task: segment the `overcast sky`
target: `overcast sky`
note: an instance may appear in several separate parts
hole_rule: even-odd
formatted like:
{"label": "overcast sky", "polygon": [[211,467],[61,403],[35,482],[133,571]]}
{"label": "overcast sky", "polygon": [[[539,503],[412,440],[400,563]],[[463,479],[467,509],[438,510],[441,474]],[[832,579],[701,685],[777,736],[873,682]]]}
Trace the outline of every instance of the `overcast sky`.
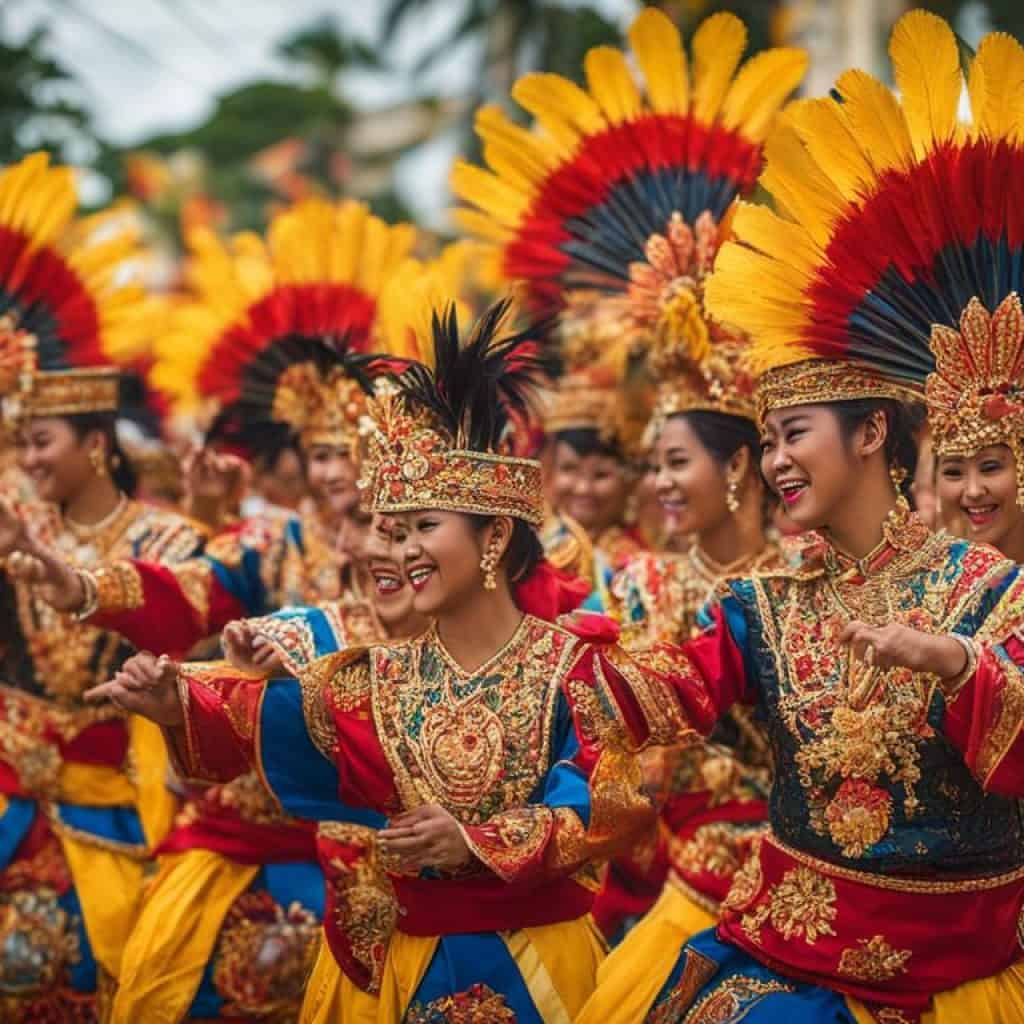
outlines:
{"label": "overcast sky", "polygon": [[[273,55],[275,44],[291,32],[327,14],[335,15],[348,32],[371,43],[377,39],[383,0],[83,0],[0,0],[5,30],[18,38],[42,21],[49,25],[54,53],[76,74],[101,135],[125,145],[155,133],[188,128],[210,111],[215,95],[256,77],[294,77],[295,71]],[[450,140],[441,140],[401,166],[399,183],[418,211],[432,219],[445,201],[444,182],[454,152]],[[462,0],[446,0],[428,18],[414,17],[397,43],[397,62],[407,62],[426,40],[441,35],[463,7]],[[409,87],[401,76],[353,75],[346,80],[346,93],[363,106],[384,105],[409,96]],[[460,93],[473,67],[473,53],[463,49],[438,68],[434,80],[422,83],[425,91]],[[596,4],[606,16],[626,22],[637,5],[631,0],[601,0]]]}

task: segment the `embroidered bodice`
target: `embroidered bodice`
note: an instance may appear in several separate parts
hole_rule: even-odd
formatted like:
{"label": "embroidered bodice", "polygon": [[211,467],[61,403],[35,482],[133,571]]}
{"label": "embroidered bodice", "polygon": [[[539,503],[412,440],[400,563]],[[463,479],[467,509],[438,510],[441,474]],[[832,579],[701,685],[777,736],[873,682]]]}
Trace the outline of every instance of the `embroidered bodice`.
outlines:
{"label": "embroidered bodice", "polygon": [[777,772],[769,803],[773,832],[791,847],[832,862],[873,872],[987,873],[1012,867],[1024,860],[1024,825],[1018,800],[984,792],[940,727],[947,704],[956,694],[937,678],[898,669],[879,672],[852,658],[839,638],[845,624],[854,618],[876,626],[895,621],[926,632],[984,636],[1014,570],[996,551],[930,532],[918,518],[907,514],[890,519],[882,545],[866,559],[852,560],[820,540],[807,545],[803,566],[731,583],[726,592],[739,602],[749,635],[744,648],[765,713]]}
{"label": "embroidered bodice", "polygon": [[372,707],[378,735],[403,805],[409,808],[427,802],[438,802],[465,824],[478,824],[507,808],[525,805],[550,767],[552,735],[561,682],[576,644],[573,635],[527,615],[504,648],[474,672],[466,672],[451,658],[433,629],[411,643],[371,649]]}
{"label": "embroidered bodice", "polygon": [[[31,587],[2,578],[0,589],[5,634],[0,669],[0,684],[78,707],[82,691],[108,679],[134,649],[116,633],[81,623],[52,609]],[[75,568],[94,569],[111,559],[142,558],[159,563],[174,564],[197,554],[205,540],[200,529],[190,521],[174,513],[126,500],[103,526],[87,530],[73,527],[43,505],[32,519],[42,541],[62,554]]]}

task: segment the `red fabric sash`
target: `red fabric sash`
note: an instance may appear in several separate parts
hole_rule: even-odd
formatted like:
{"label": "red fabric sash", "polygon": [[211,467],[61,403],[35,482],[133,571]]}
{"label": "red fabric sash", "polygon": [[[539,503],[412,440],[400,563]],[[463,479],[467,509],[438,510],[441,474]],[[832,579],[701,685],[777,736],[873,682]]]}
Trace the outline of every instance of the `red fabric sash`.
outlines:
{"label": "red fabric sash", "polygon": [[557,878],[530,885],[510,884],[489,876],[460,879],[428,879],[391,876],[399,907],[397,929],[412,936],[430,936],[474,932],[499,931],[541,926],[575,919],[589,913],[593,902],[593,894],[569,878]]}
{"label": "red fabric sash", "polygon": [[739,875],[726,901],[719,934],[779,973],[848,994],[877,1007],[893,1007],[915,1016],[924,1012],[934,994],[971,980],[995,975],[1020,959],[1024,901],[1024,867],[995,877],[915,879],[874,875],[841,868],[791,849],[769,835]]}
{"label": "red fabric sash", "polygon": [[316,834],[316,823],[298,821],[292,825],[261,824],[249,822],[238,816],[216,816],[204,813],[196,822],[174,828],[157,850],[156,855],[185,852],[191,849],[210,850],[243,864],[287,863],[317,861]]}

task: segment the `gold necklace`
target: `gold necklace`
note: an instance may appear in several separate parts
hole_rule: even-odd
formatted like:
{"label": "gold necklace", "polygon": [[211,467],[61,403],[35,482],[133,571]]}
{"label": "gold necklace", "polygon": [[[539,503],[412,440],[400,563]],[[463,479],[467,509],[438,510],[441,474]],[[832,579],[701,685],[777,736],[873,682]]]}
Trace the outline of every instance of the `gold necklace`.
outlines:
{"label": "gold necklace", "polygon": [[728,563],[719,563],[700,548],[699,544],[694,543],[689,551],[689,556],[695,570],[705,579],[711,582],[717,582],[724,577],[734,576],[743,572],[755,563],[763,552],[764,548],[752,555],[745,555]]}
{"label": "gold necklace", "polygon": [[89,524],[79,523],[66,514],[63,518],[65,524],[79,540],[85,540],[93,538],[102,533],[118,520],[129,504],[128,496],[121,492],[117,503],[112,511],[95,523]]}

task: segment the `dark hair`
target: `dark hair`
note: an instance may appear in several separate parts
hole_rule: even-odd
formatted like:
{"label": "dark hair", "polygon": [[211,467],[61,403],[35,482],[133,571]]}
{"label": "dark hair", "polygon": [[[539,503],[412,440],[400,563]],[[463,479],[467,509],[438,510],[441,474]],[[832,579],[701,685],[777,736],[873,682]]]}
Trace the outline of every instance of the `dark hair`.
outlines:
{"label": "dark hair", "polygon": [[602,455],[614,458],[620,461],[625,461],[624,453],[615,441],[610,442],[603,439],[599,431],[595,428],[573,428],[555,432],[551,437],[552,444],[560,442],[569,446],[578,456],[583,457],[591,455]]}
{"label": "dark hair", "polygon": [[900,487],[904,495],[912,504],[911,486],[917,466],[918,450],[914,437],[915,417],[905,405],[895,399],[859,399],[829,403],[837,419],[844,441],[849,441],[856,429],[875,413],[881,411],[885,416],[887,427],[884,451],[887,464],[903,470],[906,475]]}
{"label": "dark hair", "polygon": [[109,412],[77,413],[62,418],[68,423],[79,442],[90,432],[95,431],[100,433],[106,440],[108,470],[115,486],[129,496],[134,496],[138,483],[137,473],[117,439],[115,414]]}
{"label": "dark hair", "polygon": [[[516,583],[526,579],[544,557],[544,551],[536,531],[524,520],[512,517],[513,529],[505,554],[509,583]],[[473,527],[479,532],[497,517],[493,516],[470,514]]]}
{"label": "dark hair", "polygon": [[724,467],[741,448],[749,449],[752,467],[757,467],[760,454],[760,440],[758,430],[753,422],[742,417],[708,410],[694,410],[675,414],[689,425],[703,446],[720,466]]}

